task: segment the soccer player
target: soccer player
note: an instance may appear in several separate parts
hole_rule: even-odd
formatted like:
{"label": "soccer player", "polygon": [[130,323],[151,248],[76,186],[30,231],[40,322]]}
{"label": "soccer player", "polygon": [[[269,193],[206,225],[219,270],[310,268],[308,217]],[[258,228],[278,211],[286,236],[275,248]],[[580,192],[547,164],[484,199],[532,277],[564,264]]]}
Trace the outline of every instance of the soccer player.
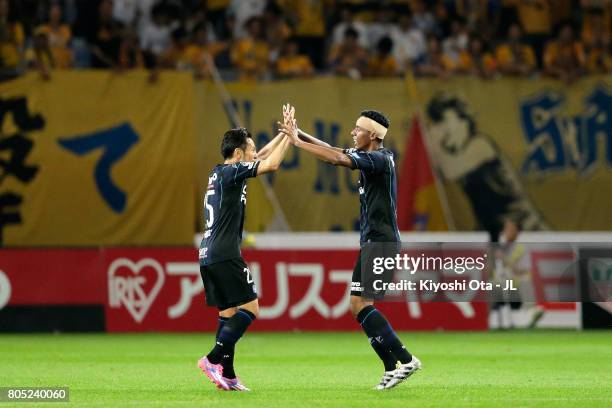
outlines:
{"label": "soccer player", "polygon": [[[256,287],[249,269],[241,256],[240,247],[242,236],[246,198],[247,179],[277,170],[290,144],[289,139],[280,132],[258,155],[251,135],[246,128],[234,128],[225,133],[221,146],[224,163],[214,167],[209,176],[204,205],[205,229],[199,252],[200,271],[204,286],[207,305],[219,308],[219,315],[215,346],[209,353],[198,361],[198,366],[217,387],[224,390],[250,391],[240,381],[233,368],[235,345],[258,315],[259,310]],[[285,121],[289,114],[288,107],[283,106]]]}
{"label": "soccer player", "polygon": [[[361,113],[351,134],[354,141],[354,149],[343,149],[334,147],[311,136],[299,129],[295,120],[287,121],[281,125],[281,131],[291,138],[291,143],[322,160],[332,164],[360,171],[360,243],[363,251],[364,245],[372,242],[385,243],[399,243],[400,239],[396,216],[396,175],[392,152],[383,147],[383,141],[387,133],[390,121],[378,111],[366,110]],[[376,389],[380,390],[393,388],[421,368],[421,362],[408,352],[384,316],[375,308],[373,298],[368,293],[363,282],[360,251],[352,276],[350,300],[350,310],[366,334],[373,348],[383,363],[385,371],[381,380]]]}

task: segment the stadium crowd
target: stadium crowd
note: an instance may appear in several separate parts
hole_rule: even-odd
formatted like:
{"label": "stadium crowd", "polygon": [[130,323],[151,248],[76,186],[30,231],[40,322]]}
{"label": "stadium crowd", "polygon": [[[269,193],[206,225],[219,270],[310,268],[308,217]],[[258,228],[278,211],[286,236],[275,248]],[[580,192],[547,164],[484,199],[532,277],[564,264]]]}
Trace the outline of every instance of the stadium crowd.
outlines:
{"label": "stadium crowd", "polygon": [[397,77],[409,72],[419,76],[442,77],[463,74],[492,78],[502,75],[521,76],[551,76],[570,83],[583,75],[612,72],[611,32],[612,0],[298,0],[0,0],[0,77],[4,80],[16,77],[29,69],[37,69],[45,79],[51,79],[53,69],[88,68],[112,69],[119,73],[134,68],[149,68],[153,81],[162,69],[188,70],[198,78],[210,75],[209,67],[214,62],[226,79],[266,80],[329,75],[347,76],[355,79],[365,77]]}

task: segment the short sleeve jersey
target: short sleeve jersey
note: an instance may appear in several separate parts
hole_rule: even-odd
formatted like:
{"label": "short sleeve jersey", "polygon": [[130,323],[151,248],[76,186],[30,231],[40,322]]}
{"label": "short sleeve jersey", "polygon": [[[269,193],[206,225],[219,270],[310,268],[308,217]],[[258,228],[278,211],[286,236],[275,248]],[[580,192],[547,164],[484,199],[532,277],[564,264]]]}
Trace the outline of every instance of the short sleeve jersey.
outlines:
{"label": "short sleeve jersey", "polygon": [[247,179],[257,175],[259,161],[241,163],[217,165],[209,174],[208,185],[204,200],[204,235],[200,245],[199,257],[200,265],[207,265],[241,257],[240,248],[244,219],[247,191]]}
{"label": "short sleeve jersey", "polygon": [[397,224],[397,214],[396,210],[397,190],[395,166],[392,152],[384,147],[375,151],[368,152],[354,149],[344,150],[353,163],[352,168],[360,171],[359,183],[360,205],[360,242],[400,242],[400,236]]}

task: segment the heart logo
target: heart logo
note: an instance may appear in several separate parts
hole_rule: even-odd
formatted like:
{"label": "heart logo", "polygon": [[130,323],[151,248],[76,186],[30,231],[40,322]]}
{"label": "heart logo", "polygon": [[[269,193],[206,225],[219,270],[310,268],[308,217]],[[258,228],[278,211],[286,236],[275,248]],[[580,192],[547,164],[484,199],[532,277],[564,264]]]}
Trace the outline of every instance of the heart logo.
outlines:
{"label": "heart logo", "polygon": [[[161,289],[165,280],[165,276],[163,268],[156,260],[149,258],[144,258],[137,262],[134,262],[126,258],[118,258],[111,263],[108,270],[109,300],[110,307],[119,308],[123,305],[132,316],[137,323],[141,323]],[[152,270],[154,271],[156,276],[151,277],[140,272],[144,270]],[[120,275],[116,272],[127,269],[132,273],[124,274]],[[155,278],[155,282],[150,281]]]}

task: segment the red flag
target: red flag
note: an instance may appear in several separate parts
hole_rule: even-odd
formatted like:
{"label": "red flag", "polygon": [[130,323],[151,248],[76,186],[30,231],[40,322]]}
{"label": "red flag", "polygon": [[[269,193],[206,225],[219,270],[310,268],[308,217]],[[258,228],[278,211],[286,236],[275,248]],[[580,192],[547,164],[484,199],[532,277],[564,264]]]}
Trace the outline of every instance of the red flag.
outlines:
{"label": "red flag", "polygon": [[398,226],[400,230],[422,230],[437,231],[448,230],[437,192],[433,173],[425,145],[419,118],[415,116],[412,121],[409,140],[404,151],[402,167],[398,179],[398,193],[397,204]]}

